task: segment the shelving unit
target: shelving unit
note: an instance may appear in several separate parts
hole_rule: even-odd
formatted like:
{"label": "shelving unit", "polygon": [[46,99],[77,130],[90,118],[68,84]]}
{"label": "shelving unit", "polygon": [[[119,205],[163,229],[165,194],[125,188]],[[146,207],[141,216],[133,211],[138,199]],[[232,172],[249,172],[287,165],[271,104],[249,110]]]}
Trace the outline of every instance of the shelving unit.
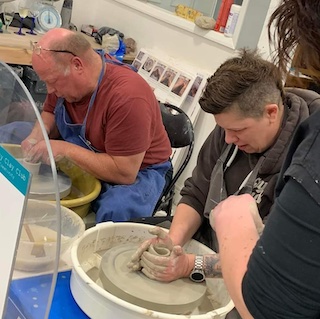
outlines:
{"label": "shelving unit", "polygon": [[288,74],[286,79],[285,86],[290,87],[295,87],[314,90],[315,91],[319,93],[320,93],[320,87],[313,78],[319,78],[320,76],[319,72],[318,72],[314,70],[307,69],[306,65],[304,65],[303,61],[302,61],[298,59],[299,55],[299,47],[298,47],[295,54],[291,64],[290,72]]}
{"label": "shelving unit", "polygon": [[194,23],[177,16],[173,13],[155,6],[151,4],[137,0],[113,0],[152,17],[177,27],[203,37],[207,39],[232,49],[238,49],[243,47],[252,48],[256,48],[257,44],[259,40],[268,11],[270,6],[271,0],[243,0],[242,7],[240,12],[236,30],[232,38],[225,37],[222,33],[210,30],[205,30],[197,27]]}

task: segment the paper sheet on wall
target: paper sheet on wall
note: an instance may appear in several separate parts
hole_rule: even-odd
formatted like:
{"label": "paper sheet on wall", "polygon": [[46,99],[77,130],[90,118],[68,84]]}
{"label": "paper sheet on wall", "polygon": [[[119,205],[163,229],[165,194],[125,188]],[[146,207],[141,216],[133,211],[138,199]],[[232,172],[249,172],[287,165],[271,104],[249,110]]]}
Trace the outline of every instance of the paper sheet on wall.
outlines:
{"label": "paper sheet on wall", "polygon": [[194,74],[186,69],[178,68],[166,61],[154,56],[145,49],[141,49],[133,62],[133,66],[137,68],[139,74],[147,81],[154,91],[155,94],[159,101],[169,103],[181,107],[187,96],[195,80],[195,74]]}
{"label": "paper sheet on wall", "polygon": [[[194,67],[187,65],[176,59],[164,55],[159,52],[154,52],[143,48],[141,48],[132,64],[138,71],[138,72],[149,84],[153,90],[156,97],[160,102],[174,105],[182,109],[189,117],[194,126],[200,113],[200,107],[198,101],[207,82],[209,75],[206,71],[198,72]],[[173,149],[172,152],[171,159],[173,167],[177,167],[184,156],[185,149]]]}
{"label": "paper sheet on wall", "polygon": [[0,230],[1,237],[0,244],[0,271],[1,275],[0,286],[0,318],[2,318],[5,309],[9,284],[11,279],[18,239],[21,229],[21,224],[24,212],[26,201],[26,196],[29,190],[31,174],[11,155],[0,145]]}

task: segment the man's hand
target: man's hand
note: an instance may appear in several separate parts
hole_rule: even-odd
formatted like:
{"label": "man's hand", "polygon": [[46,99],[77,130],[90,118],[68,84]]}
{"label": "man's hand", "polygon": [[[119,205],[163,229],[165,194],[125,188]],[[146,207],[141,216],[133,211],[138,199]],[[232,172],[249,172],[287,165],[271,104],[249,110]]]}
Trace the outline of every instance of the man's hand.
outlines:
{"label": "man's hand", "polygon": [[135,271],[141,269],[141,267],[140,260],[143,253],[149,249],[150,245],[153,245],[157,247],[164,247],[171,251],[173,249],[173,245],[172,241],[167,232],[157,226],[149,230],[149,233],[156,236],[156,237],[147,240],[143,242],[134,254],[132,255],[131,260],[128,265],[129,268]]}
{"label": "man's hand", "polygon": [[[24,157],[30,162],[41,162],[45,163],[49,165],[50,161],[48,153],[48,149],[46,144],[44,140],[41,141],[33,145],[25,140],[23,143],[26,142],[24,146],[27,150],[28,146],[28,142],[32,146]],[[50,140],[51,150],[52,148],[53,155],[55,162],[57,162],[64,158],[66,150],[68,149],[67,145],[66,145],[68,142],[57,140]]]}
{"label": "man's hand", "polygon": [[27,159],[25,160],[29,160],[29,159],[28,155],[31,150],[38,142],[38,140],[34,138],[29,137],[21,142],[21,146],[23,157]]}
{"label": "man's hand", "polygon": [[248,194],[239,195],[235,196],[234,195],[230,196],[218,205],[211,211],[210,216],[210,223],[211,227],[215,230],[215,220],[219,215],[224,214],[224,211],[229,210],[229,211],[242,210],[248,213],[250,213],[254,221],[257,230],[259,235],[261,235],[264,229],[264,225],[260,216],[259,213],[256,202],[252,196]]}
{"label": "man's hand", "polygon": [[181,246],[174,246],[171,252],[170,256],[166,257],[152,254],[146,251],[142,254],[140,263],[142,268],[142,272],[148,277],[155,280],[166,282],[170,282],[177,279],[190,276],[190,271],[189,260],[193,259],[194,261],[194,256],[185,254]]}

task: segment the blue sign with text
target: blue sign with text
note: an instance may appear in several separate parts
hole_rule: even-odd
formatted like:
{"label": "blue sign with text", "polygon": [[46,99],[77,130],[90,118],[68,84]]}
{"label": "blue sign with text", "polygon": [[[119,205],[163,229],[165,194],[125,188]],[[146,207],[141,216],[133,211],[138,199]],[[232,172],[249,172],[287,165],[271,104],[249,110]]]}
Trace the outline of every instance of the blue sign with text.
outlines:
{"label": "blue sign with text", "polygon": [[0,171],[9,182],[13,185],[24,195],[26,195],[28,191],[28,186],[31,174],[25,167],[1,146],[0,147]]}

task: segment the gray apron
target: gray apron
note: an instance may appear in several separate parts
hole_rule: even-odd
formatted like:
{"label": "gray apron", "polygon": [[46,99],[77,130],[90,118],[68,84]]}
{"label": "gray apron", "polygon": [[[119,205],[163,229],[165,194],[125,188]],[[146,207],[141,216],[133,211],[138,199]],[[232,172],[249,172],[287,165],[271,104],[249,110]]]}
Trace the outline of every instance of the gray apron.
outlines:
{"label": "gray apron", "polygon": [[[235,157],[238,150],[234,144],[229,144],[223,153],[222,153],[213,169],[211,176],[209,189],[204,210],[204,216],[209,220],[210,213],[219,203],[228,197],[225,185],[224,177],[224,173],[232,163]],[[238,190],[234,195],[238,195],[247,193],[250,194],[252,193],[253,187],[258,174],[259,170],[263,163],[266,157],[263,154],[259,159],[253,170],[249,173],[243,182],[240,186]],[[213,230],[210,230],[211,234],[211,238],[209,240],[210,246],[214,251],[218,252],[219,250],[216,234]],[[204,223],[209,223],[205,219]],[[230,159],[227,161],[228,157]]]}

